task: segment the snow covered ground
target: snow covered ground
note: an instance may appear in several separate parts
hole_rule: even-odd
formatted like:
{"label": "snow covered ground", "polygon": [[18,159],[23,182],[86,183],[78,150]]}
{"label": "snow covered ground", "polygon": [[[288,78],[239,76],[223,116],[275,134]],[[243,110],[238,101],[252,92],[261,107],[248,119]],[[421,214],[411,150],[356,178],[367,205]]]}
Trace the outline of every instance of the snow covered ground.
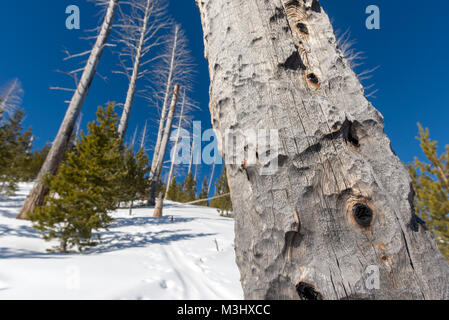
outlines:
{"label": "snow covered ground", "polygon": [[132,217],[128,216],[128,210],[119,210],[113,214],[116,219],[109,232],[102,232],[102,244],[85,254],[49,254],[45,250],[57,244],[44,242],[37,231],[32,228],[30,222],[14,219],[32,185],[22,183],[17,196],[7,199],[0,199],[0,299],[182,299],[196,299],[200,300],[221,299],[243,299],[243,294],[239,279],[239,274],[236,264],[233,244],[234,238],[234,227],[233,220],[219,217],[217,211],[209,208],[182,205],[168,202],[162,219],[152,219],[153,209],[135,209]]}

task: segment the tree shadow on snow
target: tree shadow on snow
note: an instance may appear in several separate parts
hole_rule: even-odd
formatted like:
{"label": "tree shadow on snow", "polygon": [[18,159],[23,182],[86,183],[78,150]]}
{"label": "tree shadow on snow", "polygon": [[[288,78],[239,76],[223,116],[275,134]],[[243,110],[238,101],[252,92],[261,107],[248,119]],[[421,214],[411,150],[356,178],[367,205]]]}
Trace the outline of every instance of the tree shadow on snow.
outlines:
{"label": "tree shadow on snow", "polygon": [[136,233],[132,234],[124,232],[115,232],[113,231],[101,233],[101,244],[84,253],[91,254],[116,251],[131,248],[141,248],[156,244],[163,245],[169,245],[173,242],[185,240],[189,240],[202,237],[213,236],[217,234],[209,233],[194,233],[189,230],[165,230],[165,231],[141,233]]}
{"label": "tree shadow on snow", "polygon": [[26,250],[22,249],[0,248],[0,260],[5,259],[48,259],[65,258],[69,255],[65,254],[48,253]]}
{"label": "tree shadow on snow", "polygon": [[30,226],[16,226],[12,228],[6,225],[0,225],[0,238],[6,236],[12,236],[28,238],[41,238],[41,234],[38,230],[34,229]]}
{"label": "tree shadow on snow", "polygon": [[157,225],[157,226],[169,224],[180,223],[192,222],[196,218],[189,218],[173,216],[166,216],[162,218],[144,217],[138,217],[116,218],[112,224],[110,228],[116,228],[132,226]]}
{"label": "tree shadow on snow", "polygon": [[[116,229],[125,227],[160,226],[181,223],[187,223],[197,219],[169,215],[162,218],[144,217],[137,217],[117,218],[111,225],[109,231],[102,231],[95,234],[101,236],[101,242],[95,247],[83,252],[86,255],[123,250],[129,248],[140,248],[149,246],[153,244],[168,245],[173,242],[217,235],[214,233],[197,233],[184,229],[141,232],[136,233],[123,231],[117,231]],[[65,254],[36,252],[22,249],[0,248],[0,260],[5,259],[18,258],[29,259],[36,258],[40,259],[63,258],[69,256]],[[30,226],[18,226],[10,227],[6,225],[0,225],[0,243],[3,236],[12,236],[41,239],[41,233]],[[11,215],[15,218],[15,214],[0,210],[0,214],[7,216]]]}
{"label": "tree shadow on snow", "polygon": [[[5,259],[10,259],[14,258],[23,259],[32,259],[36,258],[41,259],[48,259],[59,258],[65,256],[62,254],[56,254],[44,252],[34,251],[24,249],[12,248],[0,248],[0,260]],[[2,237],[11,236],[23,238],[41,239],[41,233],[30,226],[16,226],[12,228],[6,225],[0,225],[0,244]]]}
{"label": "tree shadow on snow", "polygon": [[[22,207],[25,197],[17,198],[17,197],[14,199],[4,199],[0,198],[0,216],[4,216],[5,217],[14,219],[17,217],[18,213],[18,209]],[[6,209],[11,209],[9,210],[4,210]]]}

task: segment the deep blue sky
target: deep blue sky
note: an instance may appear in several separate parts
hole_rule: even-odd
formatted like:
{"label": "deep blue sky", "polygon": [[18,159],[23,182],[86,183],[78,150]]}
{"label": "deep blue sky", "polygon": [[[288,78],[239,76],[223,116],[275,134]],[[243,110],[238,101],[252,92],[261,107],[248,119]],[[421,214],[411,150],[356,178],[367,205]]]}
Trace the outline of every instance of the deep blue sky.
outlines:
{"label": "deep blue sky", "polygon": [[[372,102],[385,116],[386,131],[392,141],[393,148],[404,162],[410,162],[415,155],[422,156],[416,139],[418,121],[430,128],[432,138],[439,141],[441,147],[449,143],[447,126],[449,115],[449,94],[447,76],[449,72],[449,59],[448,25],[449,0],[435,0],[423,11],[422,1],[413,0],[403,1],[371,0],[321,0],[322,5],[332,19],[335,29],[345,30],[350,28],[353,40],[357,40],[356,48],[366,54],[365,66],[360,69],[381,66],[367,84],[374,83],[378,92]],[[62,50],[65,46],[73,52],[84,50],[88,44],[78,38],[84,35],[83,31],[95,25],[99,18],[95,13],[95,7],[83,0],[26,0],[22,1],[0,1],[0,14],[1,45],[0,54],[0,85],[13,78],[18,78],[22,81],[25,92],[24,107],[26,111],[26,126],[32,126],[38,148],[53,139],[66,110],[64,100],[70,98],[69,94],[49,90],[49,85],[68,86],[72,83],[64,76],[54,72],[57,68],[67,70],[73,68],[73,64],[62,62]],[[202,109],[195,114],[195,119],[203,121],[203,127],[210,127],[210,117],[208,109],[209,76],[206,62],[203,55],[203,43],[200,19],[194,0],[171,0],[170,13],[185,29],[190,42],[192,53],[198,66],[193,98],[198,101]],[[126,92],[126,81],[118,76],[110,74],[110,70],[116,63],[110,51],[106,51],[98,71],[109,78],[107,84],[97,76],[82,111],[84,115],[83,126],[94,119],[97,106],[109,101],[123,102]],[[136,126],[143,127],[145,119],[153,117],[154,110],[147,107],[144,101],[137,99],[130,124],[130,135]],[[65,28],[65,9],[70,3],[81,7],[81,31],[70,31]],[[372,3],[380,7],[381,13],[381,30],[367,30],[365,26],[365,8]],[[205,175],[210,168],[204,167],[202,171]]]}

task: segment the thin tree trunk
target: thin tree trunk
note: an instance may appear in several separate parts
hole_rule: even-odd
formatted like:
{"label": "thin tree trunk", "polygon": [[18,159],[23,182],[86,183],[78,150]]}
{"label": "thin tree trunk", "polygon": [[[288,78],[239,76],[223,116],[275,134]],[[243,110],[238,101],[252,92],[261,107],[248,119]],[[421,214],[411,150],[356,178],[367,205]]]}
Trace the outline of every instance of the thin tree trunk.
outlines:
{"label": "thin tree trunk", "polygon": [[129,212],[129,216],[132,216],[133,207],[134,201],[132,200],[130,204]]}
{"label": "thin tree trunk", "polygon": [[158,158],[156,164],[155,169],[150,172],[150,192],[148,200],[148,205],[154,205],[155,203],[156,194],[161,175],[164,160],[168,144],[168,142],[173,123],[173,120],[177,105],[179,93],[180,85],[175,85],[171,104],[167,118],[167,121],[161,143],[160,149],[158,154]]}
{"label": "thin tree trunk", "polygon": [[198,168],[198,164],[195,164],[195,168],[194,179],[196,182],[197,178]]}
{"label": "thin tree trunk", "polygon": [[185,88],[183,94],[183,99],[181,108],[179,121],[178,124],[178,129],[174,150],[173,158],[171,162],[170,172],[169,173],[167,182],[166,193],[167,195],[170,189],[171,181],[173,177],[174,169],[174,164],[175,164],[178,152],[178,145],[181,133],[182,124],[183,120],[184,111],[186,96]]}
{"label": "thin tree trunk", "polygon": [[188,174],[191,174],[192,170],[193,159],[195,146],[195,141],[192,142],[192,147],[190,151],[190,158],[188,170]]}
{"label": "thin tree trunk", "polygon": [[18,217],[20,219],[26,219],[28,214],[33,211],[37,207],[43,204],[44,198],[48,191],[43,182],[44,176],[48,174],[55,174],[62,160],[79,114],[90,87],[103,52],[111,31],[113,21],[119,0],[110,0],[104,21],[83,73],[60,128],[47,157],[41,169],[34,187],[27,198]]}
{"label": "thin tree trunk", "polygon": [[176,25],[175,30],[173,41],[173,46],[170,61],[170,68],[165,86],[165,91],[163,104],[161,112],[161,118],[159,124],[158,133],[155,147],[153,157],[152,165],[151,170],[152,172],[156,170],[157,162],[159,155],[160,148],[166,123],[167,112],[169,99],[170,97],[170,93],[172,89],[173,75],[175,64],[176,53],[178,38],[179,27],[180,26]]}
{"label": "thin tree trunk", "polygon": [[383,117],[364,96],[364,89],[337,46],[334,32],[328,17],[317,0],[270,0],[197,0],[205,36],[206,57],[209,63],[212,119],[217,136],[225,136],[225,130],[272,129],[278,131],[280,150],[275,156],[279,168],[268,175],[261,170],[267,164],[262,158],[263,150],[259,150],[257,162],[227,163],[227,170],[236,221],[236,255],[246,299],[449,299],[449,266],[439,251],[431,234],[413,211],[413,192],[410,178],[405,167],[391,149],[390,141],[384,133]]}
{"label": "thin tree trunk", "polygon": [[142,134],[141,140],[140,149],[145,151],[145,147],[147,131],[147,122],[146,120],[145,124]]}
{"label": "thin tree trunk", "polygon": [[220,195],[212,197],[205,199],[201,199],[186,203],[183,203],[183,205],[190,205],[206,201],[209,201],[226,197],[230,195],[229,192],[228,194]]}
{"label": "thin tree trunk", "polygon": [[208,194],[210,194],[210,192],[212,185],[215,172],[215,167],[216,165],[214,161],[212,168],[211,176],[210,177],[208,187]]}
{"label": "thin tree trunk", "polygon": [[133,72],[130,81],[126,99],[123,110],[121,119],[119,125],[118,131],[122,139],[123,139],[126,133],[128,126],[129,119],[132,108],[137,86],[137,81],[139,77],[139,72],[141,64],[142,54],[145,43],[145,39],[147,31],[149,21],[150,17],[151,5],[151,0],[147,0],[144,17],[140,31],[140,38],[137,46],[135,55],[134,59]]}

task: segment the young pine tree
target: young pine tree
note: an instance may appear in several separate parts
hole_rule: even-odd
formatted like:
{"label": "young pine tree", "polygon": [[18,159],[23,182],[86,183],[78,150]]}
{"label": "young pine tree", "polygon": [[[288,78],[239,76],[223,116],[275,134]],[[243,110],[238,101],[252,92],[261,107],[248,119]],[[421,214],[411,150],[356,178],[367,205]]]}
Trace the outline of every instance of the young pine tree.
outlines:
{"label": "young pine tree", "polygon": [[190,171],[184,181],[183,188],[184,191],[183,194],[184,197],[183,202],[191,202],[196,200],[196,186],[197,184],[191,172]]}
{"label": "young pine tree", "polygon": [[23,110],[18,110],[12,117],[7,120],[4,124],[0,125],[0,192],[9,195],[14,194],[17,189],[17,182],[24,180],[23,173],[26,162],[30,154],[31,144],[31,131],[29,130],[23,132],[22,122],[24,114]]}
{"label": "young pine tree", "polygon": [[133,206],[135,201],[144,199],[142,198],[148,193],[149,185],[148,177],[147,176],[150,170],[149,163],[149,159],[143,149],[139,150],[135,155],[131,148],[128,148],[124,153],[123,158],[124,169],[126,173],[123,178],[123,180],[120,184],[121,193],[121,201],[130,203],[130,215],[132,215]]}
{"label": "young pine tree", "polygon": [[416,194],[415,197],[415,207],[418,215],[436,235],[436,241],[443,255],[449,260],[449,145],[446,146],[446,152],[438,156],[438,151],[437,142],[430,139],[428,128],[424,130],[419,123],[419,137],[417,138],[420,142],[422,150],[426,157],[428,162],[422,162],[416,158],[412,164],[409,164],[409,171],[411,175],[414,189]]}
{"label": "young pine tree", "polygon": [[[202,199],[207,199],[209,198],[209,194],[208,190],[209,184],[207,177],[206,176],[203,182],[201,192],[198,198],[199,200]],[[200,206],[209,206],[209,202],[208,200],[197,203]]]}
{"label": "young pine tree", "polygon": [[46,179],[50,192],[45,201],[45,206],[37,208],[30,216],[35,228],[41,231],[45,240],[59,239],[60,243],[59,251],[66,252],[70,248],[75,246],[81,251],[85,248],[96,244],[92,239],[94,230],[106,229],[113,219],[108,213],[119,206],[120,182],[124,180],[123,159],[123,149],[117,129],[118,116],[114,113],[114,108],[111,104],[107,109],[99,108],[97,114],[97,122],[90,123],[88,127],[88,134],[81,133],[81,137],[76,146],[75,150],[69,153],[66,160],[61,166],[55,176],[48,175]]}
{"label": "young pine tree", "polygon": [[177,182],[176,177],[174,177],[171,182],[171,184],[168,192],[165,199],[177,202],[181,202],[183,199],[183,193],[182,186]]}
{"label": "young pine tree", "polygon": [[[218,198],[212,200],[211,205],[212,207],[217,208],[221,216],[229,217],[231,212],[233,211],[230,195]],[[226,170],[226,166],[223,166],[222,174],[215,184],[216,188],[216,192],[215,196],[222,196],[230,193],[230,191],[228,183]]]}
{"label": "young pine tree", "polygon": [[29,154],[24,164],[23,171],[22,170],[23,181],[28,182],[35,180],[46,158],[51,147],[50,143],[41,148],[43,149],[38,149],[33,152],[29,153]]}

